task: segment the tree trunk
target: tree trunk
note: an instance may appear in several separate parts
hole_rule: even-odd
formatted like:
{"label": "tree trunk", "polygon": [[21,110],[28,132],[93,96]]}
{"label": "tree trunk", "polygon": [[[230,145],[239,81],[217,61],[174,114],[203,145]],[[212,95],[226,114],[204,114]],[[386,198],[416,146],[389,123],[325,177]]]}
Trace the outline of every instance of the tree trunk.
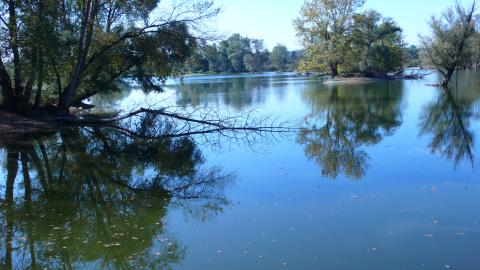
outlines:
{"label": "tree trunk", "polygon": [[334,63],[330,63],[331,76],[334,78],[338,76],[338,64]]}
{"label": "tree trunk", "polygon": [[65,89],[60,96],[59,100],[58,109],[60,114],[68,114],[68,109],[72,103],[73,99],[80,84],[81,78],[85,68],[86,60],[87,56],[89,52],[92,40],[93,34],[93,30],[97,13],[99,8],[99,0],[87,0],[85,6],[84,14],[82,21],[79,44],[78,47],[78,53],[77,60],[74,71],[71,77],[68,85]]}
{"label": "tree trunk", "polygon": [[[458,48],[456,48],[455,56],[454,59],[459,59],[469,38],[471,33],[473,32],[473,28],[471,25],[473,19],[473,15],[475,11],[475,1],[470,11],[467,15],[466,21],[464,26],[462,39],[460,41]],[[446,87],[447,87],[455,70],[457,69],[459,64],[458,60],[455,60],[453,66],[449,67],[446,74],[444,74],[444,78],[440,84],[441,86]]]}
{"label": "tree trunk", "polygon": [[0,56],[0,86],[2,90],[3,102],[2,106],[7,110],[10,111],[14,111],[16,107],[16,102],[14,90],[11,83],[11,79],[6,69],[2,60],[1,55]]}
{"label": "tree trunk", "polygon": [[39,56],[38,76],[37,79],[37,90],[33,107],[33,111],[38,111],[40,106],[42,89],[43,87],[43,79],[44,73],[43,68],[44,62],[43,55],[40,51]]}
{"label": "tree trunk", "polygon": [[21,66],[17,35],[17,26],[15,4],[15,0],[9,0],[8,2],[9,8],[8,6],[9,14],[9,22],[8,27],[10,42],[10,46],[13,53],[14,76],[14,80],[15,86],[14,84],[15,95],[18,99],[15,101],[20,101],[19,99],[20,95],[21,97],[22,91]]}
{"label": "tree trunk", "polygon": [[449,69],[446,74],[445,74],[443,79],[440,83],[440,86],[445,87],[447,87],[455,70],[455,68],[451,69]]}

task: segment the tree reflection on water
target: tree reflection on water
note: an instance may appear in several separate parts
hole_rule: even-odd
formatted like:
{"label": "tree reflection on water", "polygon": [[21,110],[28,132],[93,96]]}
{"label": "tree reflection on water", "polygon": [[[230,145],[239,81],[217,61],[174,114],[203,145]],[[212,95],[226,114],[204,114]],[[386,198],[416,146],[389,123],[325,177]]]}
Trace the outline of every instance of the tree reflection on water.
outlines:
{"label": "tree reflection on water", "polygon": [[56,134],[34,139],[5,142],[1,146],[6,157],[3,167],[4,178],[0,184],[1,191],[0,218],[0,263],[6,268],[68,268],[121,268],[136,269],[141,268],[164,269],[182,261],[186,253],[186,247],[168,235],[164,228],[164,219],[168,206],[179,206],[193,218],[203,221],[212,218],[229,203],[224,194],[225,189],[235,178],[218,168],[205,168],[205,161],[194,140],[187,137],[146,140],[136,139],[98,128],[73,128],[63,130]]}
{"label": "tree reflection on water", "polygon": [[475,115],[474,110],[475,99],[467,98],[456,98],[457,92],[446,89],[441,91],[437,99],[426,107],[421,117],[420,134],[425,135],[430,134],[432,137],[429,147],[431,152],[442,156],[454,161],[456,167],[462,160],[469,160],[473,166],[474,158],[473,152],[474,144],[474,136],[470,122]]}
{"label": "tree reflection on water", "polygon": [[394,130],[402,124],[401,110],[401,103],[403,91],[401,82],[392,82],[387,84],[363,84],[354,86],[350,85],[335,85],[325,89],[312,88],[304,93],[304,98],[309,101],[312,107],[312,113],[305,117],[305,123],[298,137],[298,142],[304,146],[306,156],[313,160],[321,167],[323,177],[336,178],[342,173],[349,177],[357,179],[363,177],[368,166],[369,156],[364,147],[370,145],[377,144],[386,136],[393,134]]}

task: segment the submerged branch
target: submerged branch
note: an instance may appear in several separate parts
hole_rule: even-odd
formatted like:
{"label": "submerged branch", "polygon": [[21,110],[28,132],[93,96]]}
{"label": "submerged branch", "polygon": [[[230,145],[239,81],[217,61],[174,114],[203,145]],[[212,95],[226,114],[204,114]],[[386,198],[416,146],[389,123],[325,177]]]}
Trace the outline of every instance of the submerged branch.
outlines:
{"label": "submerged branch", "polygon": [[168,123],[171,132],[167,132],[168,136],[175,136],[176,134],[189,135],[227,131],[241,131],[264,132],[287,132],[292,130],[293,128],[286,127],[286,123],[280,123],[277,126],[273,124],[267,125],[269,117],[257,118],[251,117],[252,112],[242,115],[234,117],[222,117],[217,114],[215,118],[211,111],[204,112],[199,114],[195,117],[193,112],[189,114],[184,114],[168,111],[164,108],[158,109],[141,108],[126,114],[103,118],[92,118],[60,117],[52,119],[67,124],[89,126],[102,126],[120,131],[135,137],[141,137],[138,132],[133,131],[129,128],[122,127],[116,123],[138,117],[142,116],[148,118],[163,117],[168,120],[172,121]]}
{"label": "submerged branch", "polygon": [[183,107],[179,108],[167,107],[156,109],[152,107],[136,109],[130,112],[107,117],[96,117],[89,115],[54,118],[50,119],[64,125],[101,129],[113,132],[134,140],[159,140],[167,138],[194,137],[196,142],[208,145],[213,148],[219,147],[226,148],[234,146],[243,145],[255,151],[261,152],[265,151],[265,143],[287,138],[298,131],[298,127],[288,122],[282,122],[267,115],[258,114],[254,111],[233,116],[228,111],[224,111],[217,108],[199,108],[189,110]]}

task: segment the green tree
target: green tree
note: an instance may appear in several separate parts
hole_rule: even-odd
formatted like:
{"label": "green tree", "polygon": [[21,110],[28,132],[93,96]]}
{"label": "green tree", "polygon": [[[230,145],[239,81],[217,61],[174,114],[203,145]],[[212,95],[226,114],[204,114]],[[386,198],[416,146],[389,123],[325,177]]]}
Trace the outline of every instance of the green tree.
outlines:
{"label": "green tree", "polygon": [[0,85],[2,92],[2,107],[8,110],[24,113],[42,106],[55,104],[55,110],[61,114],[67,113],[69,107],[99,92],[114,89],[111,85],[120,78],[126,76],[133,78],[146,90],[160,90],[163,83],[168,76],[179,74],[184,62],[192,51],[198,38],[190,29],[194,26],[197,30],[201,21],[218,13],[211,0],[176,1],[172,9],[161,12],[153,12],[159,4],[159,0],[138,1],[66,0],[45,0],[39,1],[9,0],[0,2],[1,31],[0,40],[2,47],[0,55]]}
{"label": "green tree", "polygon": [[208,63],[208,69],[209,71],[218,72],[222,71],[225,69],[224,65],[226,57],[226,56],[221,53],[217,48],[217,47],[216,43],[212,45],[207,45],[204,49],[204,55],[205,59]]}
{"label": "green tree", "polygon": [[264,46],[263,40],[252,39],[250,42],[251,42],[251,52],[245,55],[244,58],[244,64],[247,71],[254,72],[260,72],[265,70],[269,59],[269,54],[268,50],[265,49]]}
{"label": "green tree", "polygon": [[466,66],[472,59],[472,50],[471,48],[475,31],[474,16],[477,4],[475,0],[469,8],[463,8],[458,1],[454,7],[449,8],[439,17],[432,17],[429,23],[432,32],[432,36],[420,36],[425,54],[425,58],[428,62],[425,64],[434,66],[443,76],[443,80],[438,85],[446,87],[450,81],[453,74],[457,68]]}
{"label": "green tree", "polygon": [[410,45],[409,47],[405,48],[405,65],[408,67],[419,67],[421,66],[420,55],[420,50],[414,45]]}
{"label": "green tree", "polygon": [[273,68],[278,71],[285,71],[288,61],[288,51],[287,47],[281,44],[277,44],[273,49],[270,55],[270,61]]}
{"label": "green tree", "polygon": [[244,65],[247,71],[251,72],[255,72],[259,70],[258,69],[257,60],[253,54],[250,53],[245,55],[243,61],[244,61]]}
{"label": "green tree", "polygon": [[334,78],[339,74],[339,66],[346,63],[346,55],[350,52],[349,43],[349,32],[353,17],[355,11],[364,4],[365,0],[307,0],[301,10],[300,15],[294,22],[297,32],[297,36],[300,37],[307,51],[305,62],[303,64],[304,68],[311,69],[328,70]]}
{"label": "green tree", "polygon": [[360,70],[368,75],[372,72],[376,72],[385,73],[396,69],[401,66],[403,57],[402,30],[391,19],[387,19],[382,18],[381,14],[373,10],[353,15],[352,38],[353,46],[357,48],[360,59]]}
{"label": "green tree", "polygon": [[474,39],[473,50],[473,54],[472,65],[475,70],[479,70],[480,68],[480,15],[476,15],[475,18],[475,29],[476,31]]}
{"label": "green tree", "polygon": [[250,52],[250,39],[243,37],[239,34],[235,34],[226,40],[226,50],[228,58],[231,63],[232,71],[241,72],[245,71],[244,59],[245,55]]}
{"label": "green tree", "polygon": [[204,55],[202,55],[204,52],[205,48],[203,47],[198,47],[186,61],[185,64],[186,70],[191,73],[204,72],[209,70],[209,61],[205,59]]}

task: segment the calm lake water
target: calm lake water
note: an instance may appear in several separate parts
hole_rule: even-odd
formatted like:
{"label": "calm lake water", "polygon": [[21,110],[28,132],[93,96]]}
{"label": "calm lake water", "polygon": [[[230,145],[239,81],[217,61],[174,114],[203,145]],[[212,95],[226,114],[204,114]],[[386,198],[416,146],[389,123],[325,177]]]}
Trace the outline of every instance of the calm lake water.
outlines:
{"label": "calm lake water", "polygon": [[[218,107],[220,115],[240,115],[255,110],[256,117],[266,116],[300,129],[287,133],[254,135],[233,139],[217,134],[150,140],[134,139],[117,130],[94,127],[64,129],[57,133],[0,141],[0,268],[15,269],[229,269],[480,269],[480,180],[478,143],[480,131],[480,73],[463,72],[448,92],[425,84],[439,80],[435,73],[422,81],[393,81],[356,84],[323,85],[321,81],[289,74],[188,77],[182,85],[171,81],[164,94],[146,94],[134,87],[116,95],[97,97],[92,102],[108,110],[120,106],[125,112],[139,106],[175,106],[187,111],[203,107]],[[141,134],[153,133],[153,118],[132,123]]]}

